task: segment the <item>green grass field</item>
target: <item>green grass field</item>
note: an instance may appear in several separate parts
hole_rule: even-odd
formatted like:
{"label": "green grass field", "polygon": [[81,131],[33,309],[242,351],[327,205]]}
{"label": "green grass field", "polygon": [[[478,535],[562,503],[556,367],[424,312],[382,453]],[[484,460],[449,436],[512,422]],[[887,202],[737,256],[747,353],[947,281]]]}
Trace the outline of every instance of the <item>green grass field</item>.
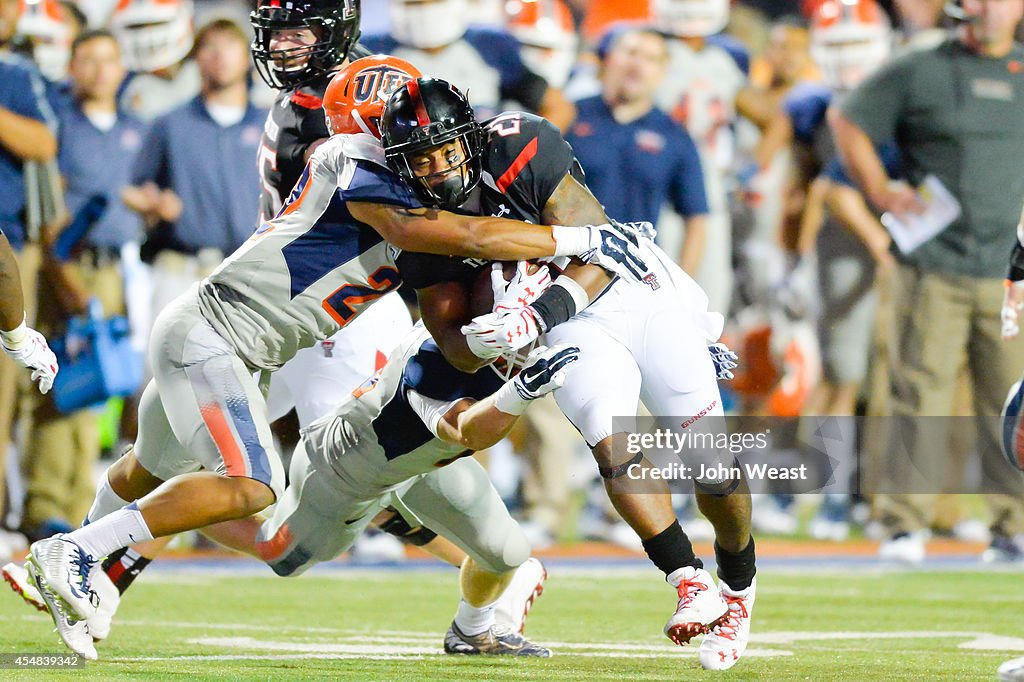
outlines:
{"label": "green grass field", "polygon": [[[729,673],[701,671],[694,646],[676,648],[660,632],[675,603],[674,595],[653,570],[595,571],[555,568],[530,618],[527,634],[556,650],[551,660],[455,658],[441,655],[441,641],[456,606],[457,584],[455,571],[342,571],[289,580],[262,576],[149,571],[126,594],[109,640],[99,646],[101,661],[88,663],[84,670],[0,671],[0,679],[98,679],[207,680],[250,679],[438,680],[671,680],[708,678],[790,680],[992,680],[1002,660],[1024,655],[1024,574],[1017,572],[875,572],[870,570],[793,573],[765,570],[760,574],[752,642],[747,656]],[[64,651],[45,616],[29,610],[13,592],[0,594],[0,653],[55,653]]]}

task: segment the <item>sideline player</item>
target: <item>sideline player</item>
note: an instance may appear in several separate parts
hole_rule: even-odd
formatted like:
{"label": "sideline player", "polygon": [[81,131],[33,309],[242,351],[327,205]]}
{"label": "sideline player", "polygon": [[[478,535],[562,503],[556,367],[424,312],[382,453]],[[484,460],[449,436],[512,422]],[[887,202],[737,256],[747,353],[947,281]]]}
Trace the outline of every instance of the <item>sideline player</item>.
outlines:
{"label": "sideline player", "polygon": [[[30,569],[62,635],[95,610],[89,588],[96,559],[131,544],[257,513],[280,496],[284,472],[269,432],[265,402],[253,373],[265,379],[299,350],[333,334],[402,280],[391,258],[394,248],[507,260],[587,254],[592,261],[628,276],[644,276],[643,264],[622,232],[611,226],[543,227],[505,219],[463,216],[421,207],[407,187],[380,165],[350,157],[361,146],[355,136],[338,135],[316,150],[285,206],[205,281],[193,287],[159,315],[150,350],[155,379],[145,389],[140,406],[140,433],[134,449],[111,467],[101,485],[85,526],[69,534],[38,542],[31,549]],[[376,214],[372,219],[355,216],[353,203]]]}
{"label": "sideline player", "polygon": [[[633,493],[621,478],[633,464],[651,466],[642,453],[631,459],[613,450],[613,416],[635,417],[640,396],[656,415],[702,416],[704,428],[723,416],[715,369],[707,354],[706,343],[718,339],[724,320],[707,309],[708,300],[702,289],[647,238],[640,249],[650,271],[642,283],[617,280],[590,305],[591,290],[561,276],[532,304],[478,318],[466,327],[468,290],[476,263],[462,259],[403,252],[396,260],[407,280],[417,288],[423,320],[453,365],[469,372],[499,355],[524,347],[546,332],[549,342],[577,345],[583,350],[580,367],[556,396],[559,406],[591,446],[613,505],[641,538],[645,551],[679,593],[677,608],[664,630],[679,645],[706,631],[699,658],[704,668],[725,669],[735,664],[746,648],[755,593],[754,541],[750,535],[750,500],[745,485],[724,481],[698,481],[697,503],[716,529],[715,551],[722,585],[718,591],[675,518],[668,488],[663,482]],[[605,221],[604,210],[583,184],[571,149],[552,125],[530,114],[509,111],[479,125],[466,98],[450,83],[433,79],[417,79],[402,85],[389,100],[380,126],[388,164],[427,205],[479,214],[508,215],[536,222]]]}
{"label": "sideline player", "polygon": [[20,273],[13,249],[4,234],[0,230],[0,346],[10,359],[21,366],[32,370],[31,381],[39,381],[38,387],[40,392],[44,394],[50,391],[58,371],[58,363],[46,340],[39,332],[26,326],[23,293]]}

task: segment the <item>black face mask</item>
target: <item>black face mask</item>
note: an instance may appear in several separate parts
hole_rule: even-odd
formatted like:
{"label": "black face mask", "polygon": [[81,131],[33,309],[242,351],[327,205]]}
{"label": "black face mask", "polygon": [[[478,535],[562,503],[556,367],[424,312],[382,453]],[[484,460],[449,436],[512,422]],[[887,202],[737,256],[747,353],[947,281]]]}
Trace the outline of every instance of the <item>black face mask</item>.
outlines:
{"label": "black face mask", "polygon": [[464,202],[468,193],[466,189],[461,172],[448,177],[440,185],[434,186],[434,192],[438,195],[443,206],[455,207]]}

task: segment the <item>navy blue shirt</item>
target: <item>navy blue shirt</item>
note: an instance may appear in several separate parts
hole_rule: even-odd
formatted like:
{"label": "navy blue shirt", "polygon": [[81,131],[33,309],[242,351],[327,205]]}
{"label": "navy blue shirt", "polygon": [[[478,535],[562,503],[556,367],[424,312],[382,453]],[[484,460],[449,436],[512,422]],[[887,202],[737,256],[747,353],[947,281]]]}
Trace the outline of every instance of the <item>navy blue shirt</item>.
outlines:
{"label": "navy blue shirt", "polygon": [[[32,62],[20,56],[0,51],[0,106],[18,115],[48,124],[52,128],[56,128],[56,119],[46,97],[44,80]],[[0,229],[15,248],[20,248],[25,238],[25,227],[22,213],[25,207],[25,186],[22,161],[0,145]]]}
{"label": "navy blue shirt", "polygon": [[[899,149],[893,141],[876,147],[877,152],[890,179],[903,179],[902,161]],[[822,175],[837,183],[857,188],[857,184],[849,175],[847,170],[843,164],[841,158],[837,155],[830,160],[822,171]]]}
{"label": "navy blue shirt", "polygon": [[258,148],[267,111],[250,105],[239,123],[222,128],[209,114],[201,98],[197,97],[185,105],[155,120],[146,138],[132,173],[132,185],[152,181],[159,186],[172,189],[182,200],[183,213],[173,227],[175,240],[185,247],[196,250],[206,247],[220,248],[224,253],[231,253],[254,232],[259,205],[260,181],[256,161]]}
{"label": "navy blue shirt", "polygon": [[666,200],[684,217],[707,214],[708,208],[699,156],[694,143],[686,131],[661,110],[654,108],[646,115],[628,124],[615,122],[610,109],[600,95],[577,102],[577,118],[566,137],[586,175],[587,185],[611,217],[621,221],[657,221],[659,213]]}
{"label": "navy blue shirt", "polygon": [[93,195],[101,195],[107,198],[106,210],[82,241],[88,244],[101,247],[118,248],[126,242],[139,240],[141,236],[141,221],[138,215],[126,207],[120,199],[121,190],[131,182],[130,174],[146,131],[145,125],[139,120],[123,111],[119,111],[114,125],[109,131],[102,131],[93,124],[83,112],[78,103],[71,102],[57,110],[60,123],[58,165],[66,183],[65,198],[69,213],[74,216]]}

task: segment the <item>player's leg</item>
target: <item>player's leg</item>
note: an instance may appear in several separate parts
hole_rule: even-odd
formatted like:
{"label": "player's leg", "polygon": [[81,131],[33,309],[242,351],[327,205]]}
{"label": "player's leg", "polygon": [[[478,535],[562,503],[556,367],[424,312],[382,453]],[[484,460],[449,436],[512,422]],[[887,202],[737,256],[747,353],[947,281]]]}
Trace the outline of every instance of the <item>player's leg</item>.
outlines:
{"label": "player's leg", "polygon": [[[151,353],[161,406],[178,445],[208,470],[176,475],[142,498],[67,535],[34,545],[31,560],[73,611],[84,617],[95,609],[88,597],[91,570],[97,559],[129,544],[250,515],[270,504],[282,486],[283,472],[266,422],[266,405],[250,371],[201,316],[194,297],[183,297],[161,314],[154,329]],[[136,457],[153,476],[163,478],[155,468],[180,466],[155,450],[168,442],[155,442],[150,452],[144,452],[146,423],[142,423]]]}
{"label": "player's leg", "polygon": [[[630,350],[599,327],[582,319],[573,319],[548,333],[547,343],[570,343],[581,348],[579,365],[555,396],[560,408],[592,447],[610,499],[618,512],[640,537],[644,549],[654,564],[665,573],[667,582],[675,587],[679,596],[675,613],[665,627],[666,634],[682,646],[727,612],[727,606],[714,589],[714,581],[694,554],[691,542],[675,518],[669,489],[665,481],[639,475],[653,466],[642,452],[634,454],[622,451],[612,433],[627,430],[626,424],[613,424],[613,417],[628,418],[636,415],[641,383],[640,369]],[[702,348],[703,356],[710,362],[707,350]],[[620,325],[615,332],[629,333]],[[613,309],[616,314],[627,315],[625,311]]]}
{"label": "player's leg", "polygon": [[[331,560],[347,550],[385,504],[385,499],[359,500],[338,483],[333,472],[318,471],[309,459],[307,439],[302,438],[297,446],[289,468],[289,484],[274,509],[272,516],[257,527],[242,528],[238,521],[231,523],[237,528],[228,535],[228,523],[211,529],[220,536],[214,538],[240,550],[253,553],[265,562],[280,576],[290,577],[299,575],[316,563]],[[249,530],[253,531],[253,547],[249,549],[244,546]]]}
{"label": "player's leg", "polygon": [[[682,418],[689,423],[688,429],[715,434],[724,432],[725,422],[714,367],[706,348],[707,341],[687,309],[660,309],[649,313],[643,326],[634,329],[633,348],[643,376],[642,398],[655,417]],[[725,669],[734,665],[746,648],[755,593],[755,547],[751,532],[751,505],[749,492],[743,481],[697,479],[697,505],[715,528],[715,550],[721,598],[728,607],[727,617],[715,625],[701,644],[701,661],[704,668]],[[687,627],[678,612],[669,622],[678,621],[674,627]],[[711,453],[713,463],[721,460],[721,456]],[[669,342],[672,353],[665,352]]]}
{"label": "player's leg", "polygon": [[445,638],[445,652],[455,654],[508,654],[526,656],[550,656],[550,650],[536,645],[519,635],[516,628],[496,626],[495,615],[498,600],[510,585],[517,570],[529,557],[529,543],[516,522],[512,519],[482,467],[473,458],[464,458],[419,478],[407,489],[402,491],[395,503],[454,541],[468,554],[459,574],[462,597],[455,618]]}

